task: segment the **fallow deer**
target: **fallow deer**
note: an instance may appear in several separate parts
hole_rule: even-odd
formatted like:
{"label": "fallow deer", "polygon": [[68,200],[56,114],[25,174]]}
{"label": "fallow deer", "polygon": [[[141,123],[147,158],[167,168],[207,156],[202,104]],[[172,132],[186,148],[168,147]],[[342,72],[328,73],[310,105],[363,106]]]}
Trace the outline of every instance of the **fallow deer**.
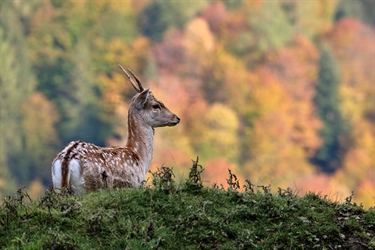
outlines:
{"label": "fallow deer", "polygon": [[100,147],[93,144],[80,141],[72,141],[57,155],[52,164],[52,178],[54,190],[59,193],[69,192],[78,195],[104,188],[139,187],[145,179],[146,174],[150,166],[153,154],[153,146],[154,128],[166,126],[174,126],[178,124],[180,119],[174,114],[160,101],[155,98],[151,92],[150,88],[144,89],[140,81],[134,73],[129,69],[125,70],[120,64],[121,69],[126,75],[133,87],[138,93],[132,98],[128,113],[128,128],[127,141],[125,147]]}

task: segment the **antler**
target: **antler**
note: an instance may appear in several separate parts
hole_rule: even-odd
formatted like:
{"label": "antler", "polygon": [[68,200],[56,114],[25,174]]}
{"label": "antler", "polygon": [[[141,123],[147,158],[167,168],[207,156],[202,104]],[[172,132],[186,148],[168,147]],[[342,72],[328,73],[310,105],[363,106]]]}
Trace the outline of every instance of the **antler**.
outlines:
{"label": "antler", "polygon": [[141,82],[133,72],[128,68],[127,70],[128,70],[130,74],[131,74],[138,84],[138,86],[141,92],[145,89],[143,87],[141,83]]}
{"label": "antler", "polygon": [[125,73],[129,80],[132,85],[137,92],[141,93],[144,89],[140,81],[137,77],[129,68],[126,70],[130,71],[128,73],[120,64],[119,66],[124,73]]}

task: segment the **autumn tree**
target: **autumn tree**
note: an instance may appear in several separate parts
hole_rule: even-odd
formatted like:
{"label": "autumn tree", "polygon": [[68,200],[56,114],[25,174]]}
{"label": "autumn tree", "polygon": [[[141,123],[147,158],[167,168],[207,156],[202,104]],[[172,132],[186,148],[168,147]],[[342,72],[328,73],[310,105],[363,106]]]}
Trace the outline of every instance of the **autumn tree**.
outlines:
{"label": "autumn tree", "polygon": [[219,1],[218,1],[207,5],[206,8],[203,9],[200,14],[201,17],[206,20],[208,25],[209,25],[210,29],[214,34],[218,34],[221,30],[228,15],[229,14],[224,3]]}
{"label": "autumn tree", "polygon": [[291,98],[293,103],[287,111],[290,116],[295,118],[292,119],[293,129],[290,134],[290,138],[296,146],[303,148],[308,156],[312,156],[320,145],[321,141],[319,137],[319,131],[321,124],[314,103],[314,98],[316,91],[316,87],[318,79],[318,51],[314,44],[302,35],[298,35],[293,38],[289,45],[274,52],[268,53],[265,60],[264,65],[263,75],[270,74],[276,77],[281,85]]}
{"label": "autumn tree", "polygon": [[[131,6],[128,2],[120,5],[114,1],[102,1],[96,5],[89,1],[82,1],[78,2],[64,2],[58,8],[47,1],[36,13],[33,21],[32,30],[35,36],[31,36],[30,41],[34,48],[33,57],[39,77],[40,89],[44,90],[47,97],[54,101],[63,120],[58,124],[59,135],[63,144],[71,140],[80,139],[102,145],[109,134],[112,126],[111,114],[100,104],[100,99],[103,94],[100,81],[97,80],[96,75],[109,74],[121,61],[118,54],[125,58],[124,53],[132,55],[132,47],[127,45],[134,40],[135,20],[132,15],[125,17],[132,12]],[[107,23],[115,17],[120,20],[128,18],[124,25],[111,25]],[[43,17],[48,20],[48,24],[39,21]],[[93,21],[100,17],[104,21],[99,23]],[[94,59],[101,63],[93,64]],[[128,57],[135,62],[137,58]],[[41,72],[45,67],[50,70]],[[36,39],[42,36],[42,42]],[[104,29],[102,24],[108,24]],[[55,32],[59,29],[63,32]],[[74,7],[71,12],[72,4]],[[120,49],[122,53],[118,53]]]}
{"label": "autumn tree", "polygon": [[25,35],[25,27],[22,20],[28,20],[30,12],[27,12],[27,8],[33,9],[33,3],[25,3],[25,7],[13,2],[7,1],[1,3],[0,28],[0,45],[1,65],[0,84],[1,88],[0,95],[0,130],[1,134],[0,139],[0,184],[1,188],[0,192],[10,192],[15,186],[15,182],[18,179],[9,175],[17,168],[26,169],[25,165],[18,166],[13,163],[23,151],[23,139],[26,135],[22,128],[22,117],[21,108],[24,100],[35,88],[36,83],[31,63],[27,55],[29,50]]}
{"label": "autumn tree", "polygon": [[[291,40],[293,31],[291,26],[287,19],[285,14],[282,9],[279,1],[246,1],[242,11],[238,11],[237,15],[239,15],[237,19],[239,27],[233,30],[238,30],[234,40],[229,42],[230,49],[233,53],[244,61],[248,68],[254,68],[254,66],[261,63],[266,53],[271,50],[276,50],[282,47]],[[240,17],[240,16],[244,14],[247,25],[244,24]]]}
{"label": "autumn tree", "polygon": [[338,61],[338,65],[340,70],[340,89],[339,87],[340,102],[343,115],[352,123],[365,119],[368,121],[374,121],[371,119],[374,108],[373,102],[374,90],[373,79],[375,79],[375,73],[371,66],[374,65],[374,57],[375,49],[373,45],[375,37],[375,31],[373,27],[366,25],[355,19],[341,19],[336,25],[333,30],[326,35],[326,39],[331,47],[334,54]]}
{"label": "autumn tree", "polygon": [[375,26],[375,15],[374,17],[375,2],[371,0],[346,1],[342,0],[340,0],[335,12],[335,17],[336,21],[340,20],[340,19],[353,17],[360,20],[373,26]]}
{"label": "autumn tree", "polygon": [[315,110],[313,100],[317,78],[318,53],[314,45],[303,36],[297,36],[286,46],[266,54],[264,64],[253,73],[249,75],[249,96],[247,100],[248,111],[247,122],[248,126],[245,131],[247,142],[243,148],[246,164],[243,170],[246,177],[256,181],[278,185],[288,185],[299,178],[303,178],[314,172],[313,166],[308,162],[308,158],[316,151],[320,144],[318,133],[320,127],[320,123]]}
{"label": "autumn tree", "polygon": [[343,140],[347,129],[339,107],[338,97],[339,99],[339,82],[340,84],[339,73],[335,61],[328,47],[323,45],[321,52],[319,63],[319,81],[317,87],[317,92],[314,100],[316,104],[319,116],[323,122],[323,127],[319,134],[323,140],[323,145],[312,159],[312,161],[320,167],[324,172],[332,173],[341,167],[343,154]]}
{"label": "autumn tree", "polygon": [[327,0],[307,1],[280,0],[281,7],[286,15],[289,22],[292,26],[294,30],[294,33],[301,34],[309,38],[314,38],[319,36],[325,33],[331,28],[333,24],[336,7],[339,1],[340,0],[333,0],[325,1]]}
{"label": "autumn tree", "polygon": [[223,158],[227,159],[228,161],[236,163],[239,155],[238,133],[239,123],[236,114],[230,109],[224,105],[219,103],[211,105],[204,116],[203,120],[200,121],[201,125],[199,130],[192,144],[200,154],[202,159]]}
{"label": "autumn tree", "polygon": [[277,1],[263,1],[259,9],[255,9],[250,11],[249,15],[249,19],[252,30],[254,30],[254,38],[256,41],[259,50],[266,52],[267,51],[276,49],[280,48],[290,41],[292,37],[293,32],[291,24],[288,21],[286,16],[281,7],[280,3]]}
{"label": "autumn tree", "polygon": [[366,196],[366,192],[361,185],[374,188],[375,184],[371,179],[375,175],[374,168],[374,162],[375,148],[373,139],[375,135],[375,98],[375,88],[374,84],[375,74],[374,69],[375,47],[373,46],[375,42],[375,32],[373,27],[365,24],[353,18],[342,18],[335,26],[325,37],[331,47],[341,73],[340,78],[339,94],[340,102],[340,109],[344,118],[349,124],[350,130],[345,142],[346,152],[342,159],[342,167],[335,176],[339,181],[344,182],[352,189]]}
{"label": "autumn tree", "polygon": [[258,73],[258,80],[252,83],[251,105],[257,118],[252,121],[252,125],[246,132],[247,147],[246,148],[246,162],[242,169],[244,176],[253,182],[265,185],[272,184],[273,186],[284,187],[288,186],[296,180],[309,175],[314,171],[312,166],[306,160],[307,155],[303,148],[291,140],[294,129],[293,114],[288,111],[293,104],[292,99],[289,94],[272,74],[259,71]]}
{"label": "autumn tree", "polygon": [[31,180],[38,179],[45,185],[50,184],[50,168],[51,160],[56,156],[57,146],[58,145],[57,132],[55,126],[59,118],[55,107],[41,92],[35,92],[26,98],[22,104],[21,109],[22,119],[21,128],[23,132],[22,145],[22,152],[13,160],[18,167],[13,169],[13,173],[19,181],[20,185],[26,185]]}
{"label": "autumn tree", "polygon": [[201,9],[206,5],[206,0],[202,1],[196,2],[192,4],[188,1],[169,1],[155,0],[157,1],[152,1],[144,8],[142,12],[139,16],[139,24],[140,28],[145,36],[150,37],[154,41],[160,41],[163,36],[164,32],[173,27],[182,28],[186,22],[190,19]]}

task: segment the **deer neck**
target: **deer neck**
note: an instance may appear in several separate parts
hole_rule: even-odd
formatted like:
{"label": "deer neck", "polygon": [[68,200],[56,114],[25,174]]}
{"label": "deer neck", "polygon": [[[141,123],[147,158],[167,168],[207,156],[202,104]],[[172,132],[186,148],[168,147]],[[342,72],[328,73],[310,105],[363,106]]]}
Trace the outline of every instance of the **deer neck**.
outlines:
{"label": "deer neck", "polygon": [[139,158],[140,163],[140,167],[142,167],[145,175],[149,168],[153,154],[153,145],[154,129],[150,126],[146,124],[141,116],[137,114],[133,115],[128,115],[128,134],[127,138],[126,147],[136,154]]}

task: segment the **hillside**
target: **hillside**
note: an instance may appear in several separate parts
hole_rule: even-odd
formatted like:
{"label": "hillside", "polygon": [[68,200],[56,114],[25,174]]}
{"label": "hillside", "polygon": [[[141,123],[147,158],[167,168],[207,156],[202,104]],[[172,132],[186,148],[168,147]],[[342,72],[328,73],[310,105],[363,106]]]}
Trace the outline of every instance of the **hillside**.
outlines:
{"label": "hillside", "polygon": [[355,192],[354,201],[367,207],[375,206],[375,86],[374,60],[375,56],[375,0],[332,0],[326,1],[270,0],[186,0],[182,1],[168,0],[78,0],[7,0],[0,2],[0,57],[1,63],[0,86],[0,199],[16,193],[18,187],[25,186],[32,199],[40,198],[51,183],[51,163],[56,156],[69,142],[79,140],[101,146],[124,146],[127,136],[127,112],[135,92],[118,66],[120,64],[136,74],[145,88],[151,87],[153,95],[181,119],[177,127],[156,129],[152,168],[164,164],[175,167],[176,182],[184,181],[180,177],[188,174],[191,155],[199,155],[205,167],[205,179],[225,186],[226,169],[231,168],[241,180],[249,179],[278,187],[292,187],[303,192],[313,190],[324,195],[333,193],[346,198]]}
{"label": "hillside", "polygon": [[201,177],[202,170],[195,162],[186,181],[178,185],[174,182],[172,169],[163,166],[156,172],[152,173],[153,178],[150,184],[137,189],[103,190],[78,197],[64,197],[54,194],[49,188],[43,197],[38,200],[30,202],[26,192],[20,189],[16,196],[4,199],[0,212],[0,249],[11,249],[186,249],[362,249],[375,249],[375,209],[367,210],[351,201],[352,197],[348,197],[344,203],[333,202],[312,192],[303,197],[298,197],[290,190],[279,189],[276,195],[270,192],[270,187],[254,187],[249,181],[245,186],[246,191],[240,193],[236,190],[239,186],[236,176],[231,173],[227,180],[229,186],[228,190],[214,185],[210,188],[204,187]]}

